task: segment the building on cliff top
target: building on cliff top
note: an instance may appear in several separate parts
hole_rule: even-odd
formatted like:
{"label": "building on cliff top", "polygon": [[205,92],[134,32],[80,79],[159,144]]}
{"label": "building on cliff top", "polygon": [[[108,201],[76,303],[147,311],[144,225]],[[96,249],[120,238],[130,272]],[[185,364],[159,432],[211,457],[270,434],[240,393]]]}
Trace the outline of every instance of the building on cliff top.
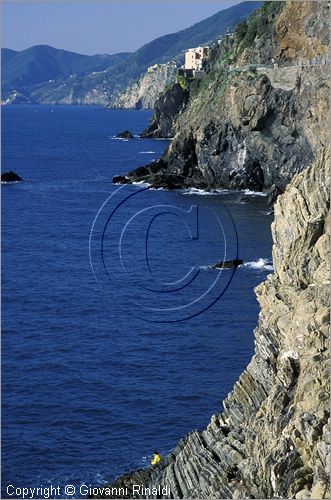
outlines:
{"label": "building on cliff top", "polygon": [[185,59],[184,68],[182,69],[189,70],[198,70],[198,71],[202,70],[203,61],[207,59],[209,57],[210,49],[209,47],[198,47],[196,48],[192,48],[185,52]]}

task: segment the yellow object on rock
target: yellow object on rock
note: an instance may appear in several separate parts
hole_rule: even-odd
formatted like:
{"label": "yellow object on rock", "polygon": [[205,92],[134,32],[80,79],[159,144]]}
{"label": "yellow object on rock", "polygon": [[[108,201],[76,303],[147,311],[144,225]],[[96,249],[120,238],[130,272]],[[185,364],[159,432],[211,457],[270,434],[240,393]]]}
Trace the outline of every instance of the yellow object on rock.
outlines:
{"label": "yellow object on rock", "polygon": [[153,459],[151,461],[151,465],[154,466],[158,464],[161,460],[161,456],[156,452],[154,452],[153,455]]}

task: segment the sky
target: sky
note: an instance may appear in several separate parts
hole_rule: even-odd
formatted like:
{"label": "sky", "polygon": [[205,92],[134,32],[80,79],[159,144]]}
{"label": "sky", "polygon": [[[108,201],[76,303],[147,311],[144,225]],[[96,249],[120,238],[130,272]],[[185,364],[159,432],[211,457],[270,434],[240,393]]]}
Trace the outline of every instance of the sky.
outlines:
{"label": "sky", "polygon": [[52,1],[46,0],[33,2],[26,0],[9,0],[1,2],[2,12],[2,35],[1,46],[17,50],[22,50],[33,45],[44,44],[85,54],[107,53],[112,54],[125,51],[135,51],[144,44],[162,35],[183,29],[239,2],[238,0],[166,0],[132,0],[84,1],[64,0]]}

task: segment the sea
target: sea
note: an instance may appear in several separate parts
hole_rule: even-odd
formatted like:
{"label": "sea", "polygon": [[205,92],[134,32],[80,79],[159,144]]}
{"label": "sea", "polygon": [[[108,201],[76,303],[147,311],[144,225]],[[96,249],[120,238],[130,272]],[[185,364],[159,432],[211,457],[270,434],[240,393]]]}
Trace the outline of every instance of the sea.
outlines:
{"label": "sea", "polygon": [[[96,486],[111,481],[123,472],[148,466],[154,449],[166,456],[189,431],[206,428],[212,414],[222,411],[222,402],[252,356],[259,309],[253,289],[272,272],[270,226],[273,218],[264,195],[248,191],[221,190],[206,192],[194,189],[178,190],[155,189],[149,184],[113,185],[112,178],[160,157],[171,141],[139,138],[139,134],[147,125],[152,112],[102,109],[98,107],[13,105],[2,107],[2,172],[12,170],[23,178],[23,182],[2,185],[2,498],[12,498],[13,488],[58,487],[65,498],[65,484],[75,487],[75,498],[82,496],[81,485]],[[240,258],[244,263],[235,269],[213,269],[216,262]],[[127,140],[115,137],[122,130],[130,130],[135,137]]]}

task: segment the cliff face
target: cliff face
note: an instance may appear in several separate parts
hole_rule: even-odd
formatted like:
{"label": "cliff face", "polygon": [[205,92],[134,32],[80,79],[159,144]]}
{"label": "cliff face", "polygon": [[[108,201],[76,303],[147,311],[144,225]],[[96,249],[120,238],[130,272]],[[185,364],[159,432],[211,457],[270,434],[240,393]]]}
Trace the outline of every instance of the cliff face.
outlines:
{"label": "cliff face", "polygon": [[329,267],[329,154],[323,154],[311,167],[295,177],[275,206],[275,221],[272,225],[274,273],[255,290],[261,306],[258,326],[255,332],[255,354],[224,403],[224,413],[213,416],[207,429],[202,432],[195,431],[180,443],[164,465],[154,472],[149,481],[150,485],[170,485],[172,497],[269,498],[329,498],[329,363]]}
{"label": "cliff face", "polygon": [[310,60],[316,57],[328,55],[326,48],[328,47],[330,34],[328,22],[329,14],[329,2],[321,2],[318,6],[312,1],[301,2],[301,6],[297,1],[289,1],[277,20],[275,28],[276,38],[276,42],[280,49],[280,58],[290,60],[292,59],[303,58]]}
{"label": "cliff face", "polygon": [[175,64],[159,64],[154,71],[143,73],[141,77],[137,80],[129,82],[124,91],[125,82],[123,84],[120,74],[115,86],[110,86],[108,81],[109,77],[106,71],[102,72],[94,72],[88,75],[83,78],[79,75],[74,75],[60,82],[57,81],[37,86],[31,94],[35,101],[45,104],[50,104],[54,103],[65,104],[103,105],[115,109],[153,109],[156,101],[160,94],[165,90],[167,86],[175,81],[177,70]]}
{"label": "cliff face", "polygon": [[[263,33],[256,34],[261,28],[261,19],[254,19],[254,43],[248,44],[245,33],[232,47],[235,60],[228,68],[228,62],[216,56],[205,78],[191,87],[189,100],[184,110],[175,117],[174,124],[176,135],[165,156],[159,161],[130,173],[122,182],[141,179],[152,173],[155,185],[178,187],[183,185],[240,187],[260,189],[274,185],[280,195],[275,205],[275,220],[272,226],[274,273],[255,289],[261,309],[255,335],[255,355],[223,403],[224,411],[212,417],[207,429],[190,433],[155,470],[143,471],[120,478],[114,483],[115,487],[142,483],[146,488],[170,487],[170,498],[329,498],[330,465],[329,370],[329,169],[330,157],[327,134],[328,128],[328,66],[324,64],[290,64],[302,58],[319,58],[326,55],[328,40],[325,32],[328,4],[313,2],[287,2],[283,9],[270,14]],[[254,70],[243,66],[257,59],[263,64],[272,57],[277,58],[280,68],[265,67]]]}
{"label": "cliff face", "polygon": [[112,99],[110,105],[111,108],[127,109],[153,109],[160,94],[164,91],[167,86],[175,81],[177,70],[176,65],[172,64],[160,64],[162,65],[157,65],[154,71],[148,71],[141,76],[137,81],[130,84],[125,90],[125,91],[119,94]]}
{"label": "cliff face", "polygon": [[224,411],[212,417],[209,426],[203,431],[194,431],[181,441],[172,453],[153,471],[138,471],[132,476],[126,475],[111,485],[116,487],[142,483],[149,488],[170,487],[170,498],[329,498],[329,449],[330,441],[329,398],[329,239],[329,174],[330,154],[324,150],[312,165],[294,178],[275,204],[275,220],[272,225],[274,273],[255,289],[261,309],[255,335],[255,355],[224,402]]}
{"label": "cliff face", "polygon": [[[259,190],[270,188],[273,184],[283,190],[294,174],[303,169],[314,157],[321,146],[327,143],[325,122],[328,115],[328,74],[323,67],[311,67],[297,72],[296,87],[291,91],[272,86],[271,77],[260,73],[235,72],[224,75],[220,74],[220,79],[227,78],[225,91],[221,82],[213,80],[206,86],[204,99],[190,101],[184,113],[178,116],[177,128],[178,132],[164,159],[168,173],[180,173],[189,179],[190,183],[199,187],[214,187],[247,188]],[[215,92],[220,94],[215,101]]]}
{"label": "cliff face", "polygon": [[168,91],[161,94],[154,104],[155,106],[155,112],[147,129],[142,133],[142,137],[149,138],[147,137],[156,138],[172,138],[175,134],[175,124],[176,118],[186,105],[189,97],[189,92],[181,87],[176,81],[169,87]]}
{"label": "cliff face", "polygon": [[239,62],[270,63],[272,58],[277,61],[289,64],[299,60],[311,60],[317,57],[326,57],[328,52],[327,49],[329,42],[329,30],[327,20],[329,16],[329,6],[328,2],[324,2],[304,1],[299,2],[288,0],[282,9],[272,15],[269,24],[262,29],[258,30],[258,34],[253,43],[245,47],[245,49],[240,55]]}
{"label": "cliff face", "polygon": [[[226,54],[221,46],[203,80],[192,86],[189,99],[184,111],[178,114],[173,125],[176,134],[172,143],[163,158],[162,169],[152,164],[152,170],[157,171],[154,184],[163,183],[165,174],[179,174],[186,178],[181,184],[202,187],[248,188],[258,190],[274,186],[281,192],[296,173],[302,170],[314,159],[320,148],[327,144],[327,120],[329,105],[329,67],[325,59],[328,50],[327,25],[328,4],[316,2],[287,2],[282,10],[260,14],[247,21],[243,36],[238,29],[233,48]],[[135,180],[143,175],[142,169],[127,176]],[[275,61],[281,66],[273,68]],[[296,38],[296,44],[292,45],[293,38]]]}

